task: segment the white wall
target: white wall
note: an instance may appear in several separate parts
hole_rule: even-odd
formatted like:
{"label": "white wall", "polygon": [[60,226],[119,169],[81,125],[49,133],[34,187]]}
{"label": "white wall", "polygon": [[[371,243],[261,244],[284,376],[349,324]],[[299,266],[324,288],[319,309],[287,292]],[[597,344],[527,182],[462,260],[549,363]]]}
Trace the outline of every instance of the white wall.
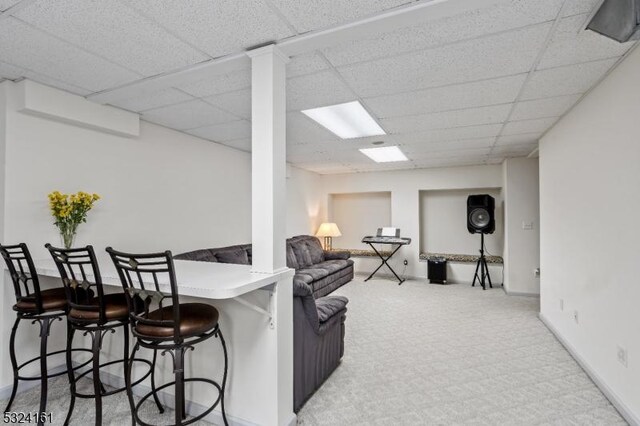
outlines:
{"label": "white wall", "polygon": [[298,235],[307,234],[314,235],[320,225],[326,216],[325,207],[321,200],[322,188],[321,176],[314,173],[288,165],[287,190],[287,237]]}
{"label": "white wall", "polygon": [[[426,278],[427,264],[419,261],[420,243],[420,191],[431,190],[447,190],[477,188],[500,188],[502,184],[502,171],[500,165],[481,166],[380,172],[332,175],[322,176],[326,201],[329,194],[391,191],[391,221],[393,226],[401,228],[402,236],[412,237],[412,244],[404,247],[394,256],[392,264],[398,273],[403,271],[402,261],[406,259],[409,263],[405,271],[407,276]],[[462,282],[472,282],[475,264],[451,264],[450,273]],[[379,263],[374,259],[357,261],[356,270],[363,272],[372,271]],[[490,266],[491,275],[499,277],[501,274],[501,267]],[[361,243],[360,247],[349,247],[365,249],[369,247]],[[467,226],[462,222],[461,227]]]}
{"label": "white wall", "polygon": [[[640,287],[639,283],[640,255],[638,216],[640,209],[640,130],[639,123],[640,99],[640,48],[636,50],[540,141],[541,281],[541,315],[579,355],[610,391],[635,417],[634,422],[640,422]],[[629,367],[624,367],[617,359],[617,346],[627,349]],[[578,311],[578,323],[573,318],[573,311]],[[561,309],[560,300],[564,300],[564,310]]]}
{"label": "white wall", "polygon": [[364,245],[360,242],[365,235],[375,235],[378,227],[389,227],[393,226],[391,218],[391,192],[368,192],[367,193],[345,194],[329,194],[329,215],[341,230],[342,236],[333,238],[333,247],[347,249],[360,248]]}
{"label": "white wall", "polygon": [[476,189],[421,191],[420,196],[420,246],[422,252],[477,255],[480,248],[481,238],[479,234],[472,234],[467,231],[467,199],[470,194],[488,194],[495,198],[495,210],[496,228],[494,233],[485,235],[485,242],[487,254],[501,256],[503,252],[503,246],[504,238],[503,233],[504,223],[502,211],[502,195],[500,189],[490,188],[476,188]]}
{"label": "white wall", "polygon": [[509,158],[503,163],[504,183],[505,237],[504,257],[505,261],[505,290],[511,294],[518,294],[535,295],[539,294],[539,277],[533,273],[540,265],[539,181],[538,164],[538,158]]}

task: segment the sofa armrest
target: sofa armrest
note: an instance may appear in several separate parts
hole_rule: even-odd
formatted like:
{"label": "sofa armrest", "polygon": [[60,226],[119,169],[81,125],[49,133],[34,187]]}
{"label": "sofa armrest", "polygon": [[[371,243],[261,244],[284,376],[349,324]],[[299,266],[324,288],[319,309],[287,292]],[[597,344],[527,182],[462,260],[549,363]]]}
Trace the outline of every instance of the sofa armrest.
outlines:
{"label": "sofa armrest", "polygon": [[328,321],[340,312],[344,311],[348,302],[348,298],[341,296],[328,296],[316,299],[316,306],[319,320],[320,324],[324,323]]}
{"label": "sofa armrest", "polygon": [[324,254],[324,259],[327,260],[346,260],[350,258],[350,253],[347,251],[326,251],[325,249]]}

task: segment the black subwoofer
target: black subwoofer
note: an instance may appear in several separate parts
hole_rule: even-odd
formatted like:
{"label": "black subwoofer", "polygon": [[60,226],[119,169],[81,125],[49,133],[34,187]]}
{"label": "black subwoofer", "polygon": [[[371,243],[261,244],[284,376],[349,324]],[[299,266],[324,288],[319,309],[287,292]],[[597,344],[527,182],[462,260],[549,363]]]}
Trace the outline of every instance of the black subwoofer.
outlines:
{"label": "black subwoofer", "polygon": [[495,199],[491,196],[487,194],[480,194],[478,195],[470,195],[467,200],[467,228],[470,233],[492,234],[495,230]]}

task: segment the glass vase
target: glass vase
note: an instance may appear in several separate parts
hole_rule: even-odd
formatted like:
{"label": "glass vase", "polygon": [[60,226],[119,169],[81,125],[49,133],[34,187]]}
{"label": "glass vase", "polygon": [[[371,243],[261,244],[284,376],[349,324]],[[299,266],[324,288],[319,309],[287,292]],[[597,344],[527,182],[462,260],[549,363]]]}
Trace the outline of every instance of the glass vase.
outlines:
{"label": "glass vase", "polygon": [[61,229],[60,234],[62,243],[65,249],[69,249],[72,248],[75,240],[76,234],[76,228],[74,227],[70,227],[66,229]]}

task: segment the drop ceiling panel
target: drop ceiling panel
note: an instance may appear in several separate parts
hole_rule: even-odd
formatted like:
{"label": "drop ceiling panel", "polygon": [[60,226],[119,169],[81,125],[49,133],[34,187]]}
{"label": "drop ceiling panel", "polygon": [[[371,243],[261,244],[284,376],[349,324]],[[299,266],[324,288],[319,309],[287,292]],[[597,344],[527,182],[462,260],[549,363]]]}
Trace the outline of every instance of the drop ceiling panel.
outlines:
{"label": "drop ceiling panel", "polygon": [[618,60],[618,58],[610,59],[543,70],[534,72],[531,78],[527,83],[521,96],[522,100],[551,97],[554,96],[584,93],[596,84]]}
{"label": "drop ceiling panel", "polygon": [[244,50],[253,46],[288,37],[293,34],[282,20],[272,11],[264,0],[241,1],[235,0],[189,0],[188,2],[171,0],[120,0],[126,4],[135,8],[141,13],[158,22],[174,34],[213,57],[217,57]]}
{"label": "drop ceiling panel", "polygon": [[8,9],[19,2],[21,0],[0,0],[0,11],[4,11]]}
{"label": "drop ceiling panel", "polygon": [[242,118],[249,119],[251,118],[251,93],[250,89],[243,89],[243,90],[216,95],[204,98],[205,101]]}
{"label": "drop ceiling panel", "polygon": [[347,1],[337,0],[270,0],[284,16],[295,28],[298,33],[301,33],[355,20],[405,4],[411,3],[414,0],[351,0]]}
{"label": "drop ceiling panel", "polygon": [[338,140],[337,136],[330,132],[301,113],[297,112],[287,113],[287,129],[286,134],[287,140],[287,144],[302,144],[318,142],[330,140]]}
{"label": "drop ceiling panel", "polygon": [[420,144],[416,143],[403,145],[402,150],[407,154],[419,154],[446,151],[467,150],[474,149],[491,148],[496,138],[480,138],[478,139],[473,139],[453,140],[441,142],[429,142]]}
{"label": "drop ceiling panel", "polygon": [[581,95],[569,95],[550,98],[518,102],[515,107],[510,119],[514,121],[550,117],[558,117],[562,115],[567,111],[580,99]]}
{"label": "drop ceiling panel", "polygon": [[289,78],[313,73],[327,69],[328,65],[324,59],[319,54],[312,52],[313,53],[304,54],[292,57],[290,62],[287,65],[287,76]]}
{"label": "drop ceiling panel", "polygon": [[408,153],[408,157],[413,160],[440,159],[453,159],[457,158],[484,160],[491,151],[491,147],[484,147],[484,148],[453,150],[443,151]]}
{"label": "drop ceiling panel", "polygon": [[346,102],[356,100],[355,96],[344,82],[332,71],[324,71],[319,73],[292,78],[287,81],[287,109],[296,111]]}
{"label": "drop ceiling panel", "polygon": [[405,55],[342,67],[338,69],[351,87],[362,97],[368,97],[493,78],[518,74],[529,71],[549,31],[551,24],[541,24],[535,26],[453,45],[411,53]]}
{"label": "drop ceiling panel", "polygon": [[513,135],[529,133],[544,132],[558,120],[557,116],[552,118],[546,118],[530,120],[513,121],[506,124],[502,133],[502,135]]}
{"label": "drop ceiling panel", "polygon": [[169,105],[181,103],[187,101],[193,100],[194,98],[181,91],[170,88],[167,89],[128,99],[121,100],[113,102],[112,105],[131,111],[138,112],[146,110],[153,109]]}
{"label": "drop ceiling panel", "polygon": [[420,131],[442,129],[498,123],[505,122],[513,105],[510,104],[504,104],[500,105],[475,108],[443,112],[390,118],[380,120],[381,126],[389,133],[416,132]]}
{"label": "drop ceiling panel", "polygon": [[469,12],[439,20],[428,22],[367,38],[340,44],[323,50],[327,57],[334,65],[339,66],[390,56],[394,56],[411,51],[420,50],[505,31],[543,22],[551,21],[556,17],[563,0],[515,0],[505,3],[499,4],[493,7]]}
{"label": "drop ceiling panel", "polygon": [[561,20],[548,48],[545,52],[537,69],[542,69],[591,61],[622,56],[633,44],[632,42],[622,44],[589,30],[581,30],[587,18],[587,15],[576,15],[576,16],[565,18]]}
{"label": "drop ceiling panel", "polygon": [[218,124],[226,122],[237,121],[236,117],[213,106],[201,100],[197,99],[196,100],[145,111],[142,116],[143,119],[175,129],[180,130],[184,130],[197,128],[209,125]]}
{"label": "drop ceiling panel", "polygon": [[492,155],[505,156],[526,156],[538,147],[537,143],[526,143],[524,144],[513,145],[503,146],[495,146],[492,152]]}
{"label": "drop ceiling panel", "polygon": [[44,31],[129,69],[146,76],[156,75],[200,62],[210,58],[178,39],[154,23],[140,16],[132,9],[116,1],[88,0],[40,0],[18,12],[14,16]]}
{"label": "drop ceiling panel", "polygon": [[526,74],[519,75],[450,86],[363,99],[365,103],[374,114],[381,118],[386,118],[407,115],[429,113],[500,104],[514,102],[525,80]]}
{"label": "drop ceiling panel", "polygon": [[498,146],[503,145],[516,145],[537,143],[542,133],[537,132],[535,133],[529,133],[516,135],[502,136],[498,137],[496,145]]}
{"label": "drop ceiling panel", "polygon": [[11,64],[60,81],[94,91],[98,91],[123,84],[138,79],[140,75],[61,41],[10,17],[2,20],[0,27],[0,57],[3,61]]}
{"label": "drop ceiling panel", "polygon": [[300,168],[320,174],[332,174],[349,173],[353,171],[350,167],[346,166],[339,162],[334,162],[330,163],[324,162],[307,162],[303,163],[298,163],[294,165]]}
{"label": "drop ceiling panel", "polygon": [[206,97],[218,94],[236,91],[251,87],[251,73],[249,69],[238,70],[228,74],[215,75],[210,78],[205,79],[191,83],[175,86],[179,89],[187,93],[196,97]]}
{"label": "drop ceiling panel", "polygon": [[503,124],[489,124],[491,125],[472,126],[428,131],[417,133],[412,133],[395,135],[394,139],[400,141],[404,144],[442,142],[454,140],[473,139],[493,137],[497,136],[502,128]]}
{"label": "drop ceiling panel", "polygon": [[240,139],[236,140],[221,142],[224,145],[237,149],[247,152],[251,152],[251,139],[243,138],[245,139]]}
{"label": "drop ceiling panel", "polygon": [[251,138],[251,123],[245,119],[236,121],[198,128],[190,130],[187,133],[210,140],[220,142],[225,142],[233,140]]}
{"label": "drop ceiling panel", "polygon": [[603,0],[567,0],[566,4],[563,10],[563,16],[568,16],[580,14],[587,14],[591,12],[596,7],[600,5]]}

